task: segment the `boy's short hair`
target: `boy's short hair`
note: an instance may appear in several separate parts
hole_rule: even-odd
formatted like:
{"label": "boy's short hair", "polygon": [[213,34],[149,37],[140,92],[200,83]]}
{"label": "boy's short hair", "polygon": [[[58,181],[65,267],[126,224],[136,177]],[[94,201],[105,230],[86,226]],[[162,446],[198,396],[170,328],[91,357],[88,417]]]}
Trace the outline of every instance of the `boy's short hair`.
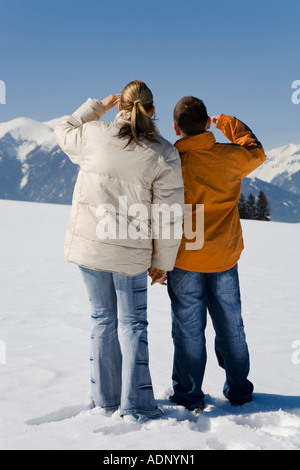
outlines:
{"label": "boy's short hair", "polygon": [[173,117],[175,124],[177,124],[180,130],[187,136],[193,136],[205,132],[207,124],[208,118],[207,110],[205,105],[202,100],[192,96],[187,96],[179,100],[174,109]]}

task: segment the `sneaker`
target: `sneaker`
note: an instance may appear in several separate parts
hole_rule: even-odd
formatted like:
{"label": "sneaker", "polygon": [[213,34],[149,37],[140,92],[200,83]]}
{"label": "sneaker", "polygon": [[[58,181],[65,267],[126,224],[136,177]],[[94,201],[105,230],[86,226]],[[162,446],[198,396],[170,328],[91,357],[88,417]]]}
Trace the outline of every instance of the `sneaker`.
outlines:
{"label": "sneaker", "polygon": [[203,412],[205,408],[204,404],[202,405],[197,407],[189,411],[192,411],[195,415],[199,415]]}
{"label": "sneaker", "polygon": [[248,382],[248,389],[245,393],[244,391],[244,396],[243,398],[235,399],[231,396],[230,396],[228,384],[227,386],[226,383],[223,389],[223,393],[224,397],[228,399],[233,406],[241,406],[252,401],[253,397],[254,386],[253,385],[250,381],[246,381]]}
{"label": "sneaker", "polygon": [[181,404],[180,400],[177,400],[174,395],[172,396],[170,396],[169,399],[172,403],[176,403],[177,405],[184,406],[187,410],[196,413],[194,414],[199,414],[204,410],[205,406],[204,401],[202,400],[197,404],[190,405],[186,404],[183,401]]}
{"label": "sneaker", "polygon": [[130,413],[132,414],[126,414],[122,416],[123,420],[128,423],[130,423],[137,422],[139,418],[139,415],[134,413]]}
{"label": "sneaker", "polygon": [[204,402],[201,402],[200,404],[187,407],[186,408],[190,411],[197,415],[198,415],[202,412],[204,411],[205,407],[205,406]]}
{"label": "sneaker", "polygon": [[253,398],[251,397],[249,397],[243,400],[233,400],[229,398],[226,395],[225,397],[230,401],[231,405],[236,406],[234,407],[242,406],[247,403],[251,402]]}
{"label": "sneaker", "polygon": [[128,423],[134,423],[143,421],[148,418],[147,415],[139,414],[133,412],[133,413],[126,414],[122,416],[123,420]]}
{"label": "sneaker", "polygon": [[163,412],[160,408],[159,411],[160,413],[156,416],[152,416],[154,417],[145,414],[132,412],[128,414],[122,415],[123,420],[128,423],[141,423],[154,419],[156,419],[162,416],[163,414]]}
{"label": "sneaker", "polygon": [[252,401],[253,397],[252,393],[253,389],[253,387],[249,394],[244,397],[244,399],[240,399],[238,400],[231,398],[224,390],[223,393],[224,397],[228,399],[233,406],[241,406]]}
{"label": "sneaker", "polygon": [[104,412],[105,416],[110,417],[112,417],[115,413],[117,410],[113,409],[114,410],[107,409],[106,408]]}

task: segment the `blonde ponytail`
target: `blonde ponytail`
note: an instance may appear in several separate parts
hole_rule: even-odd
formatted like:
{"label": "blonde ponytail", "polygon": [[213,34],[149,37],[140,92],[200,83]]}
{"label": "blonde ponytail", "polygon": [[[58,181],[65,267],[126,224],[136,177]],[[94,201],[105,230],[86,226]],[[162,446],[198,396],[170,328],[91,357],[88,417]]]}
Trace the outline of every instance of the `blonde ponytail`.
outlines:
{"label": "blonde ponytail", "polygon": [[128,137],[128,141],[125,148],[134,140],[140,146],[139,138],[143,137],[152,142],[158,142],[155,136],[157,132],[153,119],[150,117],[149,113],[153,108],[153,97],[152,93],[145,83],[137,80],[136,81],[130,82],[124,89],[121,95],[120,103],[123,110],[130,111],[131,115],[130,124],[124,124],[121,128],[117,137],[124,138]]}

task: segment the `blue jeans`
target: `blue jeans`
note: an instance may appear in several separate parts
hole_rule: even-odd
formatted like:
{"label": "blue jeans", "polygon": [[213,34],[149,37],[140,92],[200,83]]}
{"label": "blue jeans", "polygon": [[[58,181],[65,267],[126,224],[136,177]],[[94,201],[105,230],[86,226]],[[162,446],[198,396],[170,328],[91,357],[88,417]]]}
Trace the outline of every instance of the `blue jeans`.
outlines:
{"label": "blue jeans", "polygon": [[168,274],[168,290],[172,307],[172,331],[174,347],[173,382],[174,394],[171,400],[190,409],[203,405],[204,394],[202,390],[202,384],[207,360],[205,331],[207,320],[207,308],[211,317],[215,333],[215,350],[219,365],[226,371],[226,380],[223,391],[224,395],[234,404],[239,405],[251,400],[253,391],[253,385],[247,378],[249,371],[249,354],[246,340],[241,312],[241,304],[238,271],[236,266],[228,271],[216,273],[204,273],[187,271],[176,268]]}
{"label": "blue jeans", "polygon": [[123,274],[92,270],[84,267],[80,267],[90,300],[92,313],[91,354],[91,373],[92,393],[94,404],[107,410],[116,410],[120,407],[121,416],[132,412],[141,413],[154,418],[160,416],[161,412],[157,406],[154,397],[149,367],[147,321],[147,272],[133,277],[127,276]]}

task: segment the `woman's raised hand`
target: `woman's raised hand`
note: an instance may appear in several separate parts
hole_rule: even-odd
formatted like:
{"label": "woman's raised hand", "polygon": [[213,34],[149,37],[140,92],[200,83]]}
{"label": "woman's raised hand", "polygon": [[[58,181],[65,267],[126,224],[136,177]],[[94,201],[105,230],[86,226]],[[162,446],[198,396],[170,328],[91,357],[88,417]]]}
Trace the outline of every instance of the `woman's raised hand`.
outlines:
{"label": "woman's raised hand", "polygon": [[101,101],[106,110],[107,111],[111,109],[118,104],[119,104],[120,100],[121,94],[112,94],[101,100]]}

